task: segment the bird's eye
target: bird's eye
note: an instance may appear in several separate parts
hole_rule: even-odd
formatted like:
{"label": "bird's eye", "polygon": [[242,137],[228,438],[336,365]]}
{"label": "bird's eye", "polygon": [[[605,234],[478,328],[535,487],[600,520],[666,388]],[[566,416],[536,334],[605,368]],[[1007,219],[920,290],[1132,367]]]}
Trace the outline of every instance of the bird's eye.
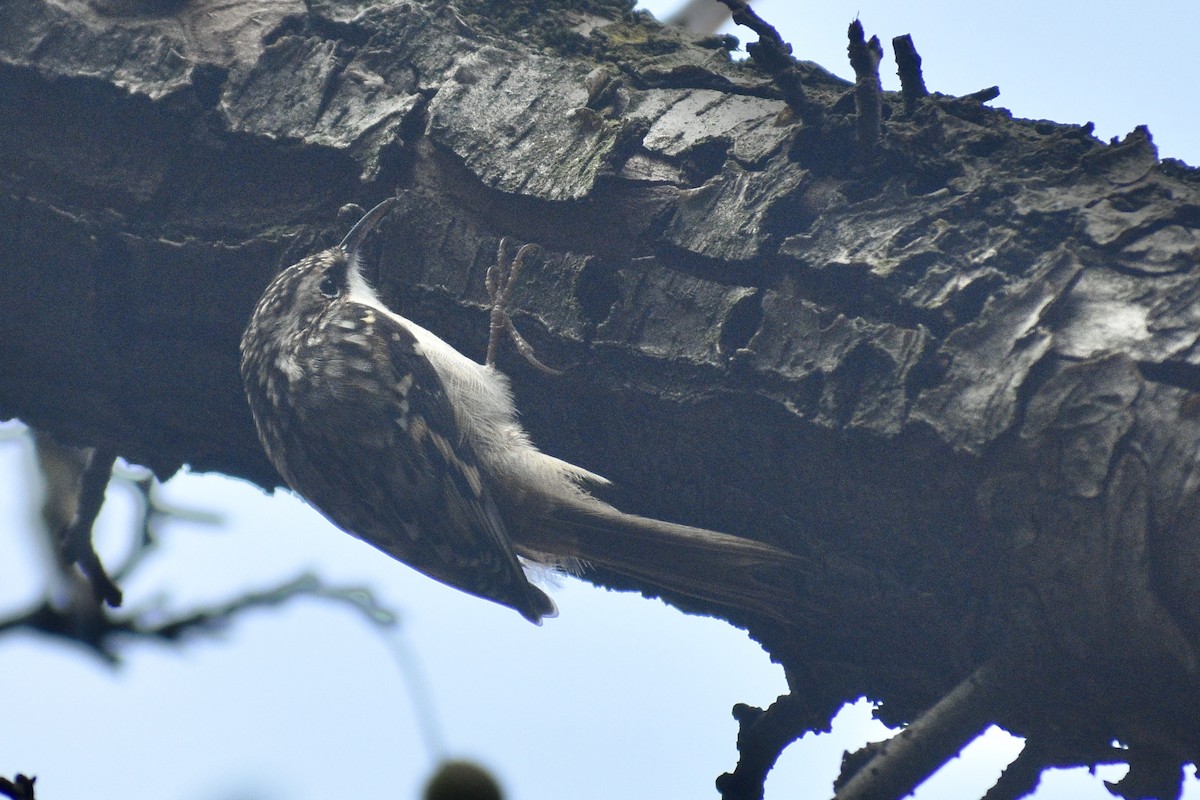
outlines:
{"label": "bird's eye", "polygon": [[327,297],[331,298],[336,297],[339,291],[339,287],[337,281],[331,276],[326,276],[321,282],[318,287],[320,292]]}

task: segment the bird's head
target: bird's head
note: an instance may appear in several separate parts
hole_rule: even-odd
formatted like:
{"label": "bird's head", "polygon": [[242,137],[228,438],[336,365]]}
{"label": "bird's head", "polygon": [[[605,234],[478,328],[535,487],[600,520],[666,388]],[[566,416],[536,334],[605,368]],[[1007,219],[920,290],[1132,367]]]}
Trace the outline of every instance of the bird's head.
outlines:
{"label": "bird's head", "polygon": [[243,338],[242,347],[244,354],[253,343],[264,344],[266,339],[283,346],[308,331],[327,309],[353,292],[373,292],[360,273],[360,249],[369,234],[396,205],[398,198],[391,197],[376,205],[357,222],[339,244],[306,257],[278,274],[262,295]]}

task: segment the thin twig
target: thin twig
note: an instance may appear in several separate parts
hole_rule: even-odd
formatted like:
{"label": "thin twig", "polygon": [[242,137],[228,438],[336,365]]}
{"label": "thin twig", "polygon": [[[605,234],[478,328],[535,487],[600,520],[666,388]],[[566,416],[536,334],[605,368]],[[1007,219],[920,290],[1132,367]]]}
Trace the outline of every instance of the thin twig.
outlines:
{"label": "thin twig", "polygon": [[62,610],[47,600],[26,611],[0,620],[0,635],[18,629],[32,630],[82,644],[108,665],[119,664],[117,641],[122,638],[175,643],[193,633],[203,633],[223,629],[241,612],[252,609],[273,607],[300,596],[313,596],[336,601],[354,608],[373,624],[382,627],[393,626],[396,621],[395,613],[377,603],[370,591],[361,587],[328,587],[313,575],[306,573],[271,589],[249,593],[226,602],[163,621],[150,621],[159,614],[158,609],[148,608],[117,616],[100,613],[82,625],[70,609]]}
{"label": "thin twig", "polygon": [[299,596],[314,596],[342,603],[358,611],[373,624],[387,626],[395,624],[397,615],[378,604],[369,590],[361,587],[334,588],[326,586],[313,574],[305,573],[272,589],[249,593],[213,607],[198,610],[176,620],[145,627],[135,622],[128,632],[138,637],[174,641],[196,630],[210,630],[225,626],[235,616],[244,610],[275,607]]}
{"label": "thin twig", "polygon": [[140,501],[140,517],[135,527],[137,539],[123,563],[113,569],[113,578],[117,581],[125,581],[153,551],[158,542],[155,529],[158,522],[165,519],[186,521],[206,525],[217,525],[223,523],[223,516],[218,513],[166,504],[160,497],[159,483],[152,473],[141,474],[130,470],[114,469],[114,477],[128,484],[138,494]]}
{"label": "thin twig", "polygon": [[417,727],[433,761],[438,762],[445,760],[448,753],[445,736],[432,698],[433,694],[420,662],[418,655],[400,629],[388,633],[385,638],[392,656],[409,691],[412,701]]}
{"label": "thin twig", "polygon": [[993,86],[962,96],[961,99],[974,101],[981,104],[989,102],[999,97],[1001,92],[999,86]]}
{"label": "thin twig", "polygon": [[96,598],[115,608],[120,606],[122,601],[121,591],[108,575],[94,548],[93,539],[93,526],[101,508],[117,455],[114,449],[101,447],[95,450],[87,467],[83,472],[77,509],[74,521],[63,533],[61,546],[67,562],[77,564],[90,583]]}

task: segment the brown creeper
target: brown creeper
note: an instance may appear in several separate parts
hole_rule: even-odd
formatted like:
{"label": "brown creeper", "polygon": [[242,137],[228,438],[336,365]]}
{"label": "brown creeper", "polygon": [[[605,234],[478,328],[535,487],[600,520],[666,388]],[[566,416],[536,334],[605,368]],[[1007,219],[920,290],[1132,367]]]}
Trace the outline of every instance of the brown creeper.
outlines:
{"label": "brown creeper", "polygon": [[358,251],[366,236],[395,205],[393,197],[368,212],[337,246],[308,257],[280,273],[266,289],[243,336],[241,370],[251,410],[266,453],[287,483],[341,528],[443,583],[511,607],[533,622],[556,613],[552,600],[527,579],[520,560],[557,563],[577,559],[650,581],[661,588],[773,615],[786,616],[775,589],[757,580],[762,567],[795,566],[795,558],[769,546],[731,536],[625,514],[589,494],[583,487],[608,483],[604,478],[538,451],[519,424],[507,378],[493,367],[468,359],[430,331],[388,310],[361,273]]}

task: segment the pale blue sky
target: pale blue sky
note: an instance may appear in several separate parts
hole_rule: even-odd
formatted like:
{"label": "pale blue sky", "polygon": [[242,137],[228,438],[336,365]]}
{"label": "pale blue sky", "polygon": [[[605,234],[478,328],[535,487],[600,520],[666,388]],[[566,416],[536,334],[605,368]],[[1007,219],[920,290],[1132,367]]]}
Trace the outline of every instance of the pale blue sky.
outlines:
{"label": "pale blue sky", "polygon": [[[419,659],[449,755],[473,757],[495,769],[513,799],[717,798],[712,779],[735,764],[733,703],[768,704],[784,687],[781,671],[743,634],[720,622],[686,617],[660,604],[567,581],[555,594],[562,614],[538,629],[509,611],[444,588],[336,531],[300,501],[215,476],[183,476],[166,487],[172,501],[225,514],[219,528],[172,522],[161,531],[170,544],[126,589],[131,608],[162,600],[173,609],[220,601],[250,588],[264,588],[311,568],[331,583],[367,585],[403,615],[403,645]],[[120,670],[111,671],[69,647],[23,635],[0,640],[0,774],[35,773],[43,800],[123,800],[131,795],[171,800],[291,800],[415,797],[434,760],[414,721],[411,697],[386,639],[348,610],[314,600],[300,600],[282,609],[247,614],[219,637],[201,637],[177,649],[133,643]],[[1001,4],[846,2],[806,3],[762,0],[755,7],[794,44],[796,54],[846,77],[845,28],[855,16],[885,43],[884,85],[896,88],[889,39],[904,32],[914,35],[930,90],[959,94],[998,84],[1003,94],[994,102],[1019,116],[1096,124],[1099,137],[1117,136],[1148,123],[1162,154],[1198,164],[1195,61],[1188,43],[1200,32],[1200,3],[1143,2],[1135,6],[1073,1]],[[18,526],[0,538],[0,609],[10,609],[39,593],[38,553],[25,532],[36,502],[26,442],[0,442],[0,507]],[[883,732],[862,703],[844,714],[832,736],[812,737],[790,749],[768,783],[769,800],[826,799],[842,750]],[[918,791],[919,800],[959,800],[981,795],[1020,744],[996,731]],[[1047,779],[1036,797],[1087,800],[1111,797],[1096,779],[1074,770]],[[115,489],[101,519],[102,551],[114,559],[124,544],[132,498]],[[1187,797],[1200,798],[1194,778]]]}

